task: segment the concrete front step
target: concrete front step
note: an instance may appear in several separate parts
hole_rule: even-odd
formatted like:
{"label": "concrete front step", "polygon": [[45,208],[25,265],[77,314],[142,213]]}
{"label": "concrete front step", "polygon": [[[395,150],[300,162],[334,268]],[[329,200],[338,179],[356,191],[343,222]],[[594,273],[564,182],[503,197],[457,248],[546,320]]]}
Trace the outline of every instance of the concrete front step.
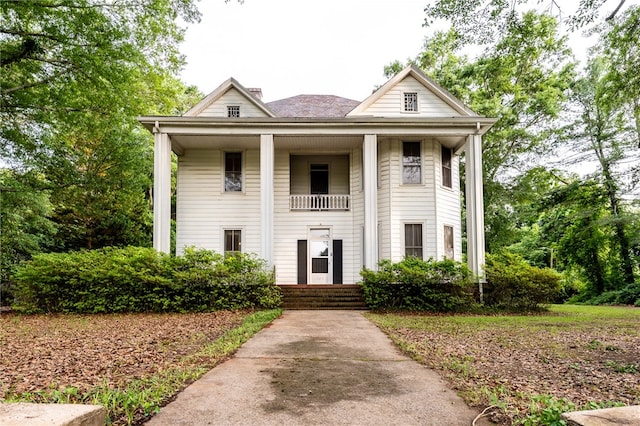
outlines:
{"label": "concrete front step", "polygon": [[618,407],[602,409],[582,411],[572,412],[562,414],[562,418],[571,426],[598,426],[621,425],[640,425],[640,406],[628,406],[624,407]]}
{"label": "concrete front step", "polygon": [[317,309],[362,310],[367,309],[364,299],[362,289],[359,285],[283,285],[279,287],[283,293],[283,307],[286,309]]}
{"label": "concrete front step", "polygon": [[106,421],[106,412],[103,406],[74,404],[45,404],[23,403],[0,403],[0,425],[7,426],[103,426]]}

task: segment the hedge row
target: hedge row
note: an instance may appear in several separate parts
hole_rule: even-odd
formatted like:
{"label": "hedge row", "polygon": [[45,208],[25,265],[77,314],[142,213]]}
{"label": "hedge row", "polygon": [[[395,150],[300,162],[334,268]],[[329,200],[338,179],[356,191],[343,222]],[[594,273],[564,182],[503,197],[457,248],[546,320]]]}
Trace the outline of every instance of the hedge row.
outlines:
{"label": "hedge row", "polygon": [[[367,305],[372,309],[444,312],[468,312],[482,309],[478,299],[477,284],[473,282],[470,272],[464,264],[450,260],[437,261],[431,260],[425,261],[414,258],[408,258],[395,264],[387,260],[380,262],[378,272],[365,269],[361,273],[363,280],[362,284]],[[561,276],[553,270],[533,267],[520,257],[508,254],[500,256],[488,256],[486,264],[487,283],[483,285],[485,308],[514,311],[538,310],[545,304],[552,303],[561,292]]]}
{"label": "hedge row", "polygon": [[175,257],[160,253],[150,248],[126,247],[64,253],[39,254],[20,266],[15,274],[14,309],[27,313],[46,312],[87,313],[142,312],[199,312],[223,309],[260,308],[270,308],[279,306],[281,302],[280,290],[275,286],[273,273],[267,269],[264,262],[251,255],[224,256],[207,250],[188,249],[183,256]]}

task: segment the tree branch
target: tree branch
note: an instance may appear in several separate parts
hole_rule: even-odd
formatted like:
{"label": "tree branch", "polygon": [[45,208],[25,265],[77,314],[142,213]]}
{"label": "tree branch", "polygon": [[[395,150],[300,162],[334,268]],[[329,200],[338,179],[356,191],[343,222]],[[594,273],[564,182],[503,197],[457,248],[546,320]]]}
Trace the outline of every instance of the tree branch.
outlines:
{"label": "tree branch", "polygon": [[616,15],[624,4],[626,0],[620,0],[620,1],[617,7],[616,8],[605,20],[608,21],[613,20]]}

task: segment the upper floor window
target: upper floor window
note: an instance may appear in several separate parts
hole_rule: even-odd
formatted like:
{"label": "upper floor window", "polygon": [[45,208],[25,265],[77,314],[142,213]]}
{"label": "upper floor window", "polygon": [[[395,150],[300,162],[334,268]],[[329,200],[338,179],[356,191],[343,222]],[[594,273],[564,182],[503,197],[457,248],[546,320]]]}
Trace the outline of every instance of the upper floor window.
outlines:
{"label": "upper floor window", "polygon": [[419,259],[423,258],[422,224],[405,224],[405,240],[404,238],[405,246],[405,257],[415,257]]}
{"label": "upper floor window", "polygon": [[405,92],[404,95],[403,111],[406,112],[417,112],[418,110],[418,96],[417,92]]}
{"label": "upper floor window", "polygon": [[403,142],[402,173],[402,180],[403,184],[421,184],[421,167],[422,163],[421,158],[421,142]]}
{"label": "upper floor window", "polygon": [[446,258],[450,259],[454,259],[454,227],[445,225],[444,228],[444,253]]}
{"label": "upper floor window", "polygon": [[239,118],[240,116],[240,106],[227,106],[227,116],[230,118]]}
{"label": "upper floor window", "polygon": [[224,158],[225,171],[224,180],[224,186],[225,192],[239,192],[243,190],[242,169],[242,153],[238,152],[224,152]]}
{"label": "upper floor window", "polygon": [[224,254],[233,254],[241,252],[241,230],[233,229],[224,230]]}
{"label": "upper floor window", "polygon": [[451,149],[446,147],[442,146],[441,154],[442,172],[442,184],[444,187],[451,188],[452,186],[452,153]]}

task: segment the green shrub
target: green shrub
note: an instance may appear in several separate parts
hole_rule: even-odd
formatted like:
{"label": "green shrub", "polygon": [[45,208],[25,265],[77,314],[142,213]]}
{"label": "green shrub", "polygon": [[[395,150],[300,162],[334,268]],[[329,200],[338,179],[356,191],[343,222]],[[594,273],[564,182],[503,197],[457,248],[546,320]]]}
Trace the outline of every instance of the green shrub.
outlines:
{"label": "green shrub", "polygon": [[280,303],[280,291],[275,285],[272,272],[267,271],[265,263],[254,256],[242,254],[228,257],[206,250],[187,249],[184,256],[174,257],[157,252],[151,248],[127,247],[65,253],[39,254],[23,264],[16,270],[15,309],[24,312],[65,312],[88,313],[137,312],[190,312],[259,307],[277,307]]}
{"label": "green shrub", "polygon": [[408,258],[395,264],[388,260],[380,261],[378,272],[365,269],[361,272],[363,279],[362,285],[366,303],[371,309],[383,309],[446,312],[456,312],[468,310],[474,305],[473,291],[474,287],[469,278],[470,274],[466,266],[451,260],[435,261],[431,259],[427,261],[414,258]]}
{"label": "green shrub", "polygon": [[542,269],[529,265],[522,257],[509,253],[505,253],[498,255],[487,255],[485,267],[487,282],[484,286],[484,302],[487,306],[502,309],[521,311],[540,309],[541,305],[551,303],[559,297],[562,289],[561,282],[562,276],[554,270],[547,268]]}

